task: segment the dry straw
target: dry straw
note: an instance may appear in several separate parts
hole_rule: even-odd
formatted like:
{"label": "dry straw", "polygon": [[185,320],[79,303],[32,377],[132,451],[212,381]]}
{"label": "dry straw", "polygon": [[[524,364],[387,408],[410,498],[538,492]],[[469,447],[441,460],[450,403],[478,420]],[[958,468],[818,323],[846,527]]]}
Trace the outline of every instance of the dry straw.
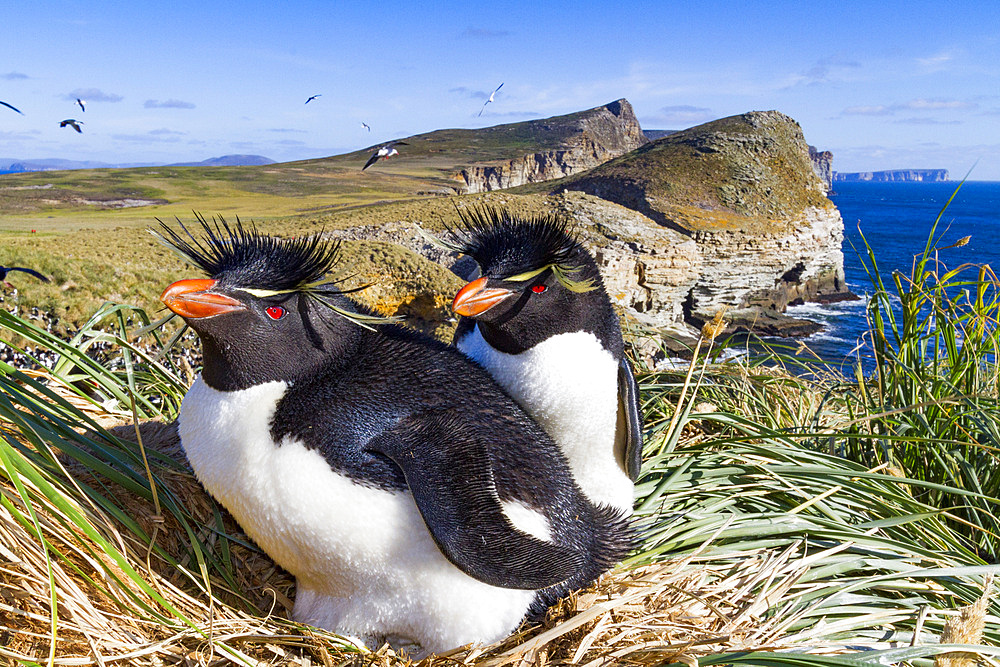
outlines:
{"label": "dry straw", "polygon": [[[630,560],[586,590],[558,604],[541,625],[526,625],[496,646],[464,648],[425,660],[425,665],[534,665],[785,664],[791,667],[825,665],[862,651],[868,660],[892,663],[952,652],[996,656],[1000,625],[986,576],[1000,568],[983,562],[942,518],[947,512],[914,499],[927,484],[821,452],[802,441],[836,442],[835,420],[818,412],[832,401],[799,383],[750,371],[717,373],[703,363],[694,379],[695,360],[676,387],[657,374],[640,377],[650,447],[637,487],[642,547]],[[176,411],[176,395],[185,385],[162,358],[115,337],[125,364],[114,373],[58,341],[0,312],[1,323],[64,354],[55,372],[24,373],[0,364],[0,657],[16,664],[87,665],[222,665],[226,664],[393,665],[409,663],[388,647],[361,652],[334,635],[289,621],[294,580],[251,544],[230,517],[209,498],[186,465],[173,427],[149,419]],[[938,646],[949,620],[970,629],[959,610],[979,600],[980,634],[953,635],[976,646]],[[787,429],[776,421],[778,413],[795,424],[812,423],[824,433]],[[75,345],[82,348],[108,335],[87,328]],[[694,406],[707,401],[717,410],[689,419]],[[123,320],[127,314],[115,306],[107,312]],[[134,413],[142,424],[138,430],[129,422]]]}

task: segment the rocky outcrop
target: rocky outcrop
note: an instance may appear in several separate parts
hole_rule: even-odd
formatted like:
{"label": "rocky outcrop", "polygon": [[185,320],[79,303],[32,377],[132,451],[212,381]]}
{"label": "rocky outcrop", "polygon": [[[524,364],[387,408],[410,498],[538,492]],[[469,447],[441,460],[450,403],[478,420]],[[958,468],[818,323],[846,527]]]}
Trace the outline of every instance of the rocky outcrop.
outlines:
{"label": "rocky outcrop", "polygon": [[[621,99],[609,104],[576,114],[546,120],[565,126],[565,137],[562,148],[533,153],[510,159],[474,165],[460,171],[455,178],[464,184],[462,190],[466,193],[478,193],[560,178],[587,170],[634,149],[647,142],[632,108],[627,100]],[[545,121],[534,121],[542,132],[550,130]]]}
{"label": "rocky outcrop", "polygon": [[[842,250],[843,224],[838,211],[826,196],[827,186],[817,173],[800,128],[794,120],[777,112],[755,112],[718,120],[674,134],[560,184],[559,191],[579,191],[619,203],[696,242],[695,275],[682,307],[684,320],[696,325],[710,318],[722,307],[757,314],[767,310],[771,322],[782,322],[778,315],[790,304],[816,300],[833,300],[845,296]],[[768,325],[762,333],[782,333],[784,326]],[[668,319],[675,314],[666,309],[656,320]]]}
{"label": "rocky outcrop", "polygon": [[664,226],[632,210],[580,193],[566,192],[556,206],[577,223],[578,231],[595,254],[611,299],[643,324],[656,328],[670,328],[682,323],[698,327],[725,307],[730,331],[751,330],[764,335],[800,335],[815,332],[819,326],[781,315],[787,306],[810,301],[829,301],[849,297],[845,287],[842,252],[843,224],[837,209],[809,209],[782,229],[763,233],[740,230],[702,230],[688,236]]}
{"label": "rocky outcrop", "polygon": [[876,182],[942,182],[950,180],[948,170],[944,169],[910,169],[908,170],[892,170],[869,172],[833,172],[833,180],[840,182],[863,182],[867,181]]}
{"label": "rocky outcrop", "polygon": [[697,325],[709,320],[723,307],[731,308],[730,319],[736,318],[734,330],[754,328],[760,334],[783,335],[789,327],[797,333],[812,333],[800,330],[802,325],[771,316],[770,322],[751,327],[757,311],[782,313],[788,306],[816,300],[829,301],[847,297],[843,266],[843,221],[835,208],[810,208],[788,223],[784,230],[773,229],[763,233],[748,233],[743,230],[718,230],[697,232],[695,237],[701,256],[699,276],[685,303],[685,320]]}
{"label": "rocky outcrop", "polygon": [[[814,332],[818,325],[781,314],[788,305],[809,301],[830,301],[846,297],[843,268],[843,222],[825,193],[827,188],[815,171],[799,125],[778,112],[754,112],[678,132],[560,183],[550,195],[486,192],[472,199],[444,200],[399,205],[392,217],[364,230],[347,232],[345,238],[373,238],[398,243],[468,279],[468,262],[442,252],[417,231],[417,225],[434,230],[457,221],[456,206],[484,203],[529,215],[553,211],[567,219],[597,259],[610,297],[631,317],[649,328],[674,330],[699,325],[725,308],[730,331],[752,330],[759,334],[796,335]],[[421,306],[423,322],[448,320],[448,300],[458,286],[454,280],[435,289],[445,298],[418,297],[405,307]],[[411,269],[430,277],[432,269]]]}
{"label": "rocky outcrop", "polygon": [[825,185],[827,194],[832,190],[833,174],[832,166],[833,154],[829,151],[821,151],[810,145],[809,148],[809,156],[815,171],[821,180]]}

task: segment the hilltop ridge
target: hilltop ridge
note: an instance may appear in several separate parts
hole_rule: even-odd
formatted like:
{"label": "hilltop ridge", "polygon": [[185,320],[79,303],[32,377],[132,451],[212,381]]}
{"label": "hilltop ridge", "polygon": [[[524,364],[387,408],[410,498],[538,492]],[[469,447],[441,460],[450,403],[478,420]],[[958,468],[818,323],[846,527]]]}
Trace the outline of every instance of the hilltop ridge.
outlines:
{"label": "hilltop ridge", "polygon": [[[400,157],[378,163],[377,173],[384,175],[418,174],[442,179],[455,193],[464,194],[509,188],[520,185],[559,178],[584,171],[647,143],[631,104],[624,98],[603,105],[571,114],[475,129],[444,129],[396,139],[407,143],[399,147]],[[296,163],[304,165],[326,164],[331,166],[362,165],[378,145],[349,153]]]}

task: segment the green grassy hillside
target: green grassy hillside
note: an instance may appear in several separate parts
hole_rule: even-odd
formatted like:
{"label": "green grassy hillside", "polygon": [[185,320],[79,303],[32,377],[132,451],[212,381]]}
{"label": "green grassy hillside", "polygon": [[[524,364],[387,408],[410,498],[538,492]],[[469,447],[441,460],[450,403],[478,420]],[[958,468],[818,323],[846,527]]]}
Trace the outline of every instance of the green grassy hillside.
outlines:
{"label": "green grassy hillside", "polygon": [[[17,305],[50,313],[56,330],[73,331],[105,300],[132,303],[151,310],[159,307],[157,296],[183,267],[166,257],[146,230],[161,220],[192,220],[192,212],[253,221],[271,234],[297,234],[408,220],[433,228],[455,215],[453,197],[462,183],[454,178],[463,167],[561,148],[578,136],[590,117],[609,114],[604,106],[569,115],[479,129],[445,129],[405,138],[400,154],[362,171],[372,148],[333,157],[269,165],[230,167],[159,167],[18,173],[0,176],[0,264],[32,267],[53,279],[48,285],[22,275],[16,275]],[[370,292],[371,304],[391,313],[400,308],[417,318],[431,306],[413,297],[413,290],[429,290],[427,282],[441,270],[429,263],[409,277],[385,274],[389,269],[376,267],[371,258],[388,251],[358,244],[359,273],[390,287]],[[422,261],[396,252],[403,266]]]}
{"label": "green grassy hillside", "polygon": [[778,112],[755,112],[724,118],[672,134],[585,172],[551,183],[527,186],[524,191],[580,190],[640,211],[655,220],[689,230],[710,229],[765,229],[775,221],[783,222],[806,208],[832,206],[818,177],[814,172],[800,126],[792,119]]}

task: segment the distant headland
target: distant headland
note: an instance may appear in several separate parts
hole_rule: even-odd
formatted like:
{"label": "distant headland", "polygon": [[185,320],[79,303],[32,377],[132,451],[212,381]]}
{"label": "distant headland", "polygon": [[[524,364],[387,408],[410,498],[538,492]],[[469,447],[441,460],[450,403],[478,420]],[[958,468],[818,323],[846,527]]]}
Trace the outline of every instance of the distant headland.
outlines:
{"label": "distant headland", "polygon": [[22,159],[0,157],[0,173],[13,173],[66,170],[109,168],[128,168],[158,166],[261,166],[273,164],[275,160],[259,155],[226,155],[207,159],[199,162],[188,162],[165,165],[161,163],[147,162],[137,163],[117,164],[93,161],[78,161],[55,158],[26,160]]}
{"label": "distant headland", "polygon": [[833,182],[859,182],[863,181],[880,182],[941,182],[949,180],[948,169],[903,169],[901,170],[891,170],[868,172],[833,172]]}

